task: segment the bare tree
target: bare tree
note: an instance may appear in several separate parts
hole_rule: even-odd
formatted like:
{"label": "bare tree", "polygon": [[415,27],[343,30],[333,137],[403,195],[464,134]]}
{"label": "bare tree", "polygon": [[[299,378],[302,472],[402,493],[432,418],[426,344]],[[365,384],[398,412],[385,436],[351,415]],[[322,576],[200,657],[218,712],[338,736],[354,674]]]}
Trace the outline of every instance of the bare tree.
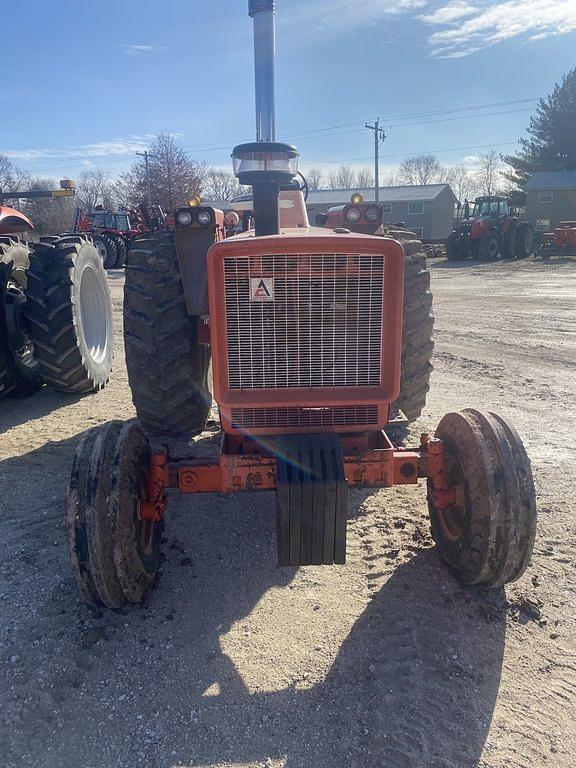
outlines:
{"label": "bare tree", "polygon": [[203,196],[213,201],[229,201],[244,192],[245,188],[241,186],[236,178],[232,173],[212,168],[207,173],[204,181],[203,192]]}
{"label": "bare tree", "polygon": [[310,190],[318,190],[323,188],[324,184],[324,177],[323,173],[320,169],[316,168],[311,168],[305,175]]}
{"label": "bare tree", "polygon": [[[152,201],[168,210],[172,210],[192,197],[200,195],[208,170],[206,166],[193,160],[170,133],[159,133],[151,144],[149,161]],[[121,175],[115,186],[115,194],[123,204],[138,205],[147,199],[145,164],[144,159],[138,159],[128,172]]]}
{"label": "bare tree", "polygon": [[445,175],[445,171],[435,156],[430,154],[421,154],[405,159],[401,164],[399,170],[399,178],[402,183],[408,185],[426,185],[441,182]]}
{"label": "bare tree", "polygon": [[[32,221],[36,231],[39,235],[58,234],[71,230],[75,202],[73,197],[57,197],[55,198],[43,198],[22,200],[21,209]],[[39,190],[44,191],[58,189],[58,182],[52,179],[42,178],[33,178],[28,180],[27,188],[31,190]]]}
{"label": "bare tree", "polygon": [[79,207],[92,212],[98,203],[102,204],[107,209],[113,207],[113,200],[112,187],[109,174],[101,169],[90,169],[82,171],[79,176],[76,187],[76,200]]}
{"label": "bare tree", "polygon": [[0,154],[0,189],[6,192],[11,191],[18,191],[23,189],[29,185],[30,181],[30,175],[26,172],[15,166],[7,156]]}
{"label": "bare tree", "polygon": [[472,199],[476,195],[477,181],[474,174],[467,168],[463,165],[457,165],[447,170],[446,177],[446,181],[449,183],[457,198],[461,202]]}
{"label": "bare tree", "polygon": [[329,177],[330,181],[330,185],[332,189],[350,189],[356,186],[356,175],[354,170],[350,165],[340,164],[336,170],[331,172]]}
{"label": "bare tree", "polygon": [[502,164],[499,154],[494,149],[480,157],[477,162],[476,178],[482,193],[489,196],[495,194],[501,179],[501,174]]}
{"label": "bare tree", "polygon": [[369,188],[374,187],[375,182],[374,173],[369,167],[365,167],[358,170],[356,177],[356,185],[358,188],[365,189]]}

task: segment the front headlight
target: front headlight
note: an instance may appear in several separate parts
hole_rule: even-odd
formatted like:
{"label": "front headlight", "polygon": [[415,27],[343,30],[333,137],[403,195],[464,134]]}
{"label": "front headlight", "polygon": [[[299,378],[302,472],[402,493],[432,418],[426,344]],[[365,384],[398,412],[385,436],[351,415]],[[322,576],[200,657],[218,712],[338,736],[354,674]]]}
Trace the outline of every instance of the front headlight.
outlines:
{"label": "front headlight", "polygon": [[382,210],[377,206],[371,206],[366,209],[364,214],[366,221],[370,223],[374,223],[380,221],[382,216]]}
{"label": "front headlight", "polygon": [[207,226],[211,224],[212,220],[212,216],[211,212],[207,210],[203,210],[198,212],[197,219],[199,224],[203,226]]}
{"label": "front headlight", "polygon": [[192,215],[191,211],[185,210],[180,210],[177,215],[177,221],[179,225],[184,227],[189,226],[192,222]]}
{"label": "front headlight", "polygon": [[361,209],[354,207],[350,207],[346,212],[345,216],[346,220],[350,223],[356,223],[360,220],[361,216]]}

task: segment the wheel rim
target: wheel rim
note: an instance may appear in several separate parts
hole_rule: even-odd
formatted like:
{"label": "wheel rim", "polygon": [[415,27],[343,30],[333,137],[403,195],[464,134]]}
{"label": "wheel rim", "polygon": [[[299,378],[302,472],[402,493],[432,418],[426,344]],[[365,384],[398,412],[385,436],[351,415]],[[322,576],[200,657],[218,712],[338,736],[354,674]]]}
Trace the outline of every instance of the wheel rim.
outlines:
{"label": "wheel rim", "polygon": [[[448,542],[455,543],[464,535],[466,529],[467,515],[464,494],[460,494],[462,502],[444,509],[437,509],[438,519],[442,534]],[[462,486],[463,480],[463,472],[459,463],[448,457],[447,461],[448,465],[448,470],[449,486],[456,487]]]}
{"label": "wheel rim", "polygon": [[141,467],[139,473],[139,477],[137,487],[139,491],[134,520],[136,543],[138,554],[145,570],[149,573],[153,573],[156,569],[155,562],[155,558],[162,529],[162,523],[141,518],[141,500],[147,498],[147,491],[149,483],[149,476],[147,468]]}
{"label": "wheel rim", "polygon": [[6,286],[4,309],[8,344],[14,357],[21,366],[30,369],[36,368],[36,361],[33,354],[33,344],[28,334],[25,321],[26,297],[25,293],[26,281],[26,275],[19,270],[14,270],[8,279]]}
{"label": "wheel rim", "polygon": [[87,265],[82,272],[79,291],[79,298],[80,316],[83,335],[90,355],[93,361],[98,364],[103,362],[106,358],[109,344],[109,327],[107,294],[99,273],[92,265]]}
{"label": "wheel rim", "polygon": [[497,240],[494,238],[490,240],[488,250],[490,256],[492,257],[498,254],[498,244]]}

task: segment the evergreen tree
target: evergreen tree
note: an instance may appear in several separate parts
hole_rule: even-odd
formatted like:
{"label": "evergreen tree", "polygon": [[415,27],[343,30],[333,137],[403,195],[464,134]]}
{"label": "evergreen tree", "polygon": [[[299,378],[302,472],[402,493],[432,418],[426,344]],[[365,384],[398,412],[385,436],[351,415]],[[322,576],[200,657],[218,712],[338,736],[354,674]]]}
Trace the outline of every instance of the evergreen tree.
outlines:
{"label": "evergreen tree", "polygon": [[508,179],[521,186],[534,171],[563,171],[576,170],[576,68],[563,76],[561,84],[556,84],[551,94],[545,99],[539,99],[536,116],[530,118],[530,125],[527,131],[530,137],[520,139],[521,149],[517,156],[505,156],[505,160],[515,171],[508,175]]}

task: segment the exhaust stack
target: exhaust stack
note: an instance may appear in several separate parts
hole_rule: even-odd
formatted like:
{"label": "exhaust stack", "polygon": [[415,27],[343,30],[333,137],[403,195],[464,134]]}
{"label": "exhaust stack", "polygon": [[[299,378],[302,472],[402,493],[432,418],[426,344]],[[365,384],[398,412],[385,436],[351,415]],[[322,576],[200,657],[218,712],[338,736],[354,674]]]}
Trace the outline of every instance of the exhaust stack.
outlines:
{"label": "exhaust stack", "polygon": [[294,146],[275,142],[274,70],[275,66],[275,0],[249,0],[249,15],[254,19],[254,39],[257,141],[235,147],[232,154],[235,174],[241,184],[253,187],[253,210],[256,236],[279,234],[279,222],[278,199],[281,186],[291,184],[298,172],[298,151]]}

